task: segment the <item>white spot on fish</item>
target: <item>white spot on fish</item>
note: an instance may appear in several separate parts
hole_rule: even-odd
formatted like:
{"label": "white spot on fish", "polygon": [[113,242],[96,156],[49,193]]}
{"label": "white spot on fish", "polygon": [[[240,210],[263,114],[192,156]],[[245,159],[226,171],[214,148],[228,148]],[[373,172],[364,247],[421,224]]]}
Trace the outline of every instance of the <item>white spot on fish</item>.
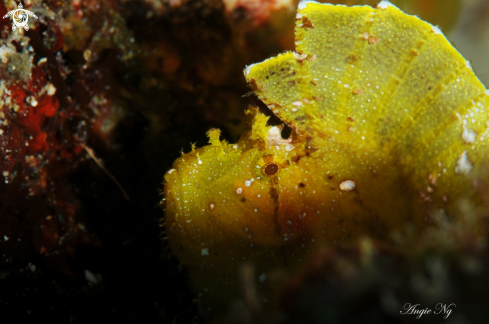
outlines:
{"label": "white spot on fish", "polygon": [[251,71],[251,69],[257,64],[252,64],[248,66],[246,66],[246,67],[243,72],[244,72],[245,75],[248,75]]}
{"label": "white spot on fish", "polygon": [[476,139],[477,133],[471,129],[468,129],[464,127],[464,129],[462,135],[462,139],[463,139],[465,143],[474,143]]}
{"label": "white spot on fish", "polygon": [[343,181],[339,186],[341,190],[349,192],[355,189],[356,185],[356,183],[354,181],[350,180],[345,180],[347,181]]}
{"label": "white spot on fish", "polygon": [[389,7],[390,6],[396,7],[393,4],[388,1],[384,0],[382,0],[377,6],[378,9],[385,9]]}
{"label": "white spot on fish", "polygon": [[306,8],[306,6],[310,3],[314,3],[318,4],[317,3],[316,1],[312,1],[302,0],[298,5],[298,10],[302,10],[302,9]]}
{"label": "white spot on fish", "polygon": [[441,29],[437,26],[433,26],[432,24],[431,28],[432,26],[432,30],[434,34],[439,35],[437,34],[442,34]]}
{"label": "white spot on fish", "polygon": [[307,58],[308,54],[302,54],[294,53],[294,57],[297,58],[295,59],[301,62]]}
{"label": "white spot on fish", "polygon": [[458,174],[466,175],[471,171],[472,167],[472,163],[469,161],[466,150],[465,152],[464,150],[460,156],[457,162],[457,167],[456,165],[455,172]]}

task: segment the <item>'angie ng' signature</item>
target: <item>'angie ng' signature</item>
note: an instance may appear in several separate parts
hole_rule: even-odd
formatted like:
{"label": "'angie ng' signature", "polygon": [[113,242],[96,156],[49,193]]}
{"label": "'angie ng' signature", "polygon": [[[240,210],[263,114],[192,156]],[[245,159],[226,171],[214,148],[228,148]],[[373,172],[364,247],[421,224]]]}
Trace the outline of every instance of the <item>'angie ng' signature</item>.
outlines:
{"label": "'angie ng' signature", "polygon": [[432,314],[440,314],[444,315],[444,319],[448,318],[452,312],[451,306],[456,307],[455,303],[447,304],[439,303],[435,306],[435,310],[428,308],[417,308],[421,304],[414,304],[406,303],[403,307],[405,311],[400,311],[400,314],[407,315],[416,315],[417,320],[422,317],[420,316]]}

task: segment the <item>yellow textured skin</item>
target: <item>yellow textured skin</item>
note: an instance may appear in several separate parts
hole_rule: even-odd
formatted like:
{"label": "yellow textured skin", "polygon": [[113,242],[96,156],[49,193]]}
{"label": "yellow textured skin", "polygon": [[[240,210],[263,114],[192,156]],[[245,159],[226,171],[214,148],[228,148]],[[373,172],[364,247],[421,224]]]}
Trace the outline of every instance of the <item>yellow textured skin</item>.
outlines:
{"label": "yellow textured skin", "polygon": [[[204,306],[218,309],[239,295],[238,268],[244,261],[253,263],[256,270],[256,284],[265,291],[267,282],[258,282],[258,276],[277,266],[296,267],[321,246],[346,243],[363,236],[388,241],[390,232],[410,224],[422,238],[423,229],[429,225],[431,213],[440,212],[457,221],[460,200],[465,198],[476,208],[483,205],[471,181],[475,178],[487,178],[488,147],[489,93],[477,78],[466,61],[436,28],[391,6],[376,9],[366,6],[351,7],[301,2],[296,19],[296,53],[285,53],[245,69],[246,79],[259,98],[285,123],[293,129],[290,140],[281,139],[278,129],[266,125],[267,117],[252,110],[253,119],[252,130],[234,144],[219,141],[219,130],[209,130],[210,145],[185,154],[174,162],[174,168],[165,175],[166,232],[173,253],[187,268],[192,287],[200,294]],[[277,174],[267,175],[265,167],[270,164],[278,166]]]}

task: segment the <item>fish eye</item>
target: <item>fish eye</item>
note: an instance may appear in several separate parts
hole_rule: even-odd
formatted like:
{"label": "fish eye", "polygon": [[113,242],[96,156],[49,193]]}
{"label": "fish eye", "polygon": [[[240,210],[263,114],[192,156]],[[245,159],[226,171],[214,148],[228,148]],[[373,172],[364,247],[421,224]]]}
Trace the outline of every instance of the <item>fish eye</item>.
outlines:
{"label": "fish eye", "polygon": [[270,163],[266,165],[262,168],[262,172],[266,175],[268,176],[272,176],[274,175],[278,172],[279,168],[279,166],[275,163]]}

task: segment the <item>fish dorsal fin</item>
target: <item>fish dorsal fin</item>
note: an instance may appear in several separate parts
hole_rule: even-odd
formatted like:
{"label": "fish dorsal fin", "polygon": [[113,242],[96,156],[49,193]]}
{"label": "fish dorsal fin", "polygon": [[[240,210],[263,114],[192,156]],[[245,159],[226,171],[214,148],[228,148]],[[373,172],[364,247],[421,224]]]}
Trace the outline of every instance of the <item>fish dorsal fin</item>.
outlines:
{"label": "fish dorsal fin", "polygon": [[337,143],[370,143],[390,150],[408,146],[414,151],[419,139],[425,141],[426,130],[453,118],[454,114],[463,112],[471,103],[485,95],[486,89],[477,78],[467,62],[438,29],[414,16],[407,15],[393,5],[385,5],[385,0],[375,9],[369,6],[358,6],[350,7],[305,1],[300,3],[296,18],[296,53],[290,52],[245,68],[245,77],[255,92],[277,116],[298,132],[319,133],[325,138],[334,138]]}

